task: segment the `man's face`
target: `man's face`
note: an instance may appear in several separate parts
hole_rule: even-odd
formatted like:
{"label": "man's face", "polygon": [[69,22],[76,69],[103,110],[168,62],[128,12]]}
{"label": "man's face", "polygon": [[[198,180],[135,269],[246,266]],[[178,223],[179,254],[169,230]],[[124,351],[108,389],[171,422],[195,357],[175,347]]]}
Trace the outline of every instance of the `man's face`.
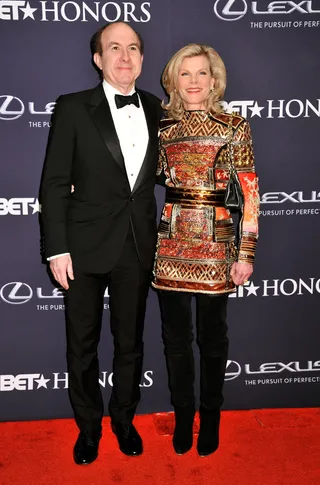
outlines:
{"label": "man's face", "polygon": [[119,23],[111,25],[104,30],[101,36],[102,51],[102,55],[94,54],[94,61],[98,67],[102,70],[104,79],[110,84],[124,94],[128,94],[134,85],[135,81],[141,73],[143,58],[140,52],[139,40],[133,30],[126,24]]}

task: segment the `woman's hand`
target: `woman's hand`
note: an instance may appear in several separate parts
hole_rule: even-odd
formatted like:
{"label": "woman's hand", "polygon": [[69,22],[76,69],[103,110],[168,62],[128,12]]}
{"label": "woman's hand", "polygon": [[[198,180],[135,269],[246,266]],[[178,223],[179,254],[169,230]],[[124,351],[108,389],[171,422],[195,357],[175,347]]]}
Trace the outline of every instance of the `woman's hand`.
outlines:
{"label": "woman's hand", "polygon": [[246,282],[253,272],[253,264],[235,262],[232,266],[230,274],[235,285],[240,286],[238,285],[242,285]]}

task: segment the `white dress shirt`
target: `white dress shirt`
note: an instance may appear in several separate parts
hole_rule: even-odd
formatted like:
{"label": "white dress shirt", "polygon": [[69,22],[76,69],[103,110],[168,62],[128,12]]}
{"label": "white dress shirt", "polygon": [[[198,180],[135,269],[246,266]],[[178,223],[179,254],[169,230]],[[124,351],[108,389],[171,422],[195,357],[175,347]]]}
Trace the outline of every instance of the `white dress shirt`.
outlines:
{"label": "white dress shirt", "polygon": [[[138,109],[135,105],[131,104],[118,109],[115,103],[115,94],[124,95],[106,81],[104,80],[102,85],[108,102],[123,156],[128,179],[132,191],[141,168],[146,152],[149,138],[146,120],[140,97],[139,98],[140,106]],[[69,252],[48,257],[47,260],[49,261],[58,257],[69,254]],[[127,95],[132,95],[135,91],[134,87]]]}
{"label": "white dress shirt", "polygon": [[[146,153],[148,142],[148,130],[144,112],[140,99],[140,106],[138,109],[135,105],[131,104],[118,109],[115,103],[115,94],[124,95],[104,80],[103,83],[103,88],[110,107],[111,113],[123,156],[129,183],[132,190],[136,181]],[[134,87],[127,95],[132,95],[135,91]]]}

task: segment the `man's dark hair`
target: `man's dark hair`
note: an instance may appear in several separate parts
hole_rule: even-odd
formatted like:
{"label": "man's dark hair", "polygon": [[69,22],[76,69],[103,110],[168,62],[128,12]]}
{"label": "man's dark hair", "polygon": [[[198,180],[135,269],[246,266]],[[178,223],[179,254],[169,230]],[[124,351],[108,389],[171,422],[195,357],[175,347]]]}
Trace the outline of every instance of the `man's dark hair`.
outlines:
{"label": "man's dark hair", "polygon": [[[111,25],[118,23],[125,23],[123,22],[118,21],[111,24],[107,24],[100,28],[92,37],[90,42],[90,46],[92,57],[96,53],[97,53],[102,56],[102,51],[103,51],[102,47],[101,38],[102,34],[106,28],[107,28]],[[129,26],[134,32],[136,35],[138,39],[139,43],[139,49],[142,56],[144,52],[144,42],[142,38],[138,32],[130,26]]]}

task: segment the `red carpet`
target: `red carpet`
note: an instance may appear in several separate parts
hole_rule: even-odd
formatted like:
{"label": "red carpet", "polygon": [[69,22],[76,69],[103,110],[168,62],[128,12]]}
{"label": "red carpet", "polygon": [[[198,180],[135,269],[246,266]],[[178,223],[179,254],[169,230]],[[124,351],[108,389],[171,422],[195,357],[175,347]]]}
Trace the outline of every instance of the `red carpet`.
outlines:
{"label": "red carpet", "polygon": [[[176,456],[171,445],[171,436],[173,428],[173,414],[137,416],[135,423],[143,438],[145,451],[141,457],[128,458],[118,450],[116,440],[110,429],[108,417],[104,421],[104,432],[97,461],[86,467],[75,466],[72,459],[72,448],[77,435],[77,430],[72,420],[59,420],[27,422],[0,423],[0,485],[165,485],[169,484],[186,485],[320,485],[320,409],[288,409],[286,410],[257,410],[251,411],[223,412],[221,427],[221,444],[219,450],[209,457],[201,458],[197,455],[195,447],[184,456]],[[195,422],[195,433],[199,427]]]}

